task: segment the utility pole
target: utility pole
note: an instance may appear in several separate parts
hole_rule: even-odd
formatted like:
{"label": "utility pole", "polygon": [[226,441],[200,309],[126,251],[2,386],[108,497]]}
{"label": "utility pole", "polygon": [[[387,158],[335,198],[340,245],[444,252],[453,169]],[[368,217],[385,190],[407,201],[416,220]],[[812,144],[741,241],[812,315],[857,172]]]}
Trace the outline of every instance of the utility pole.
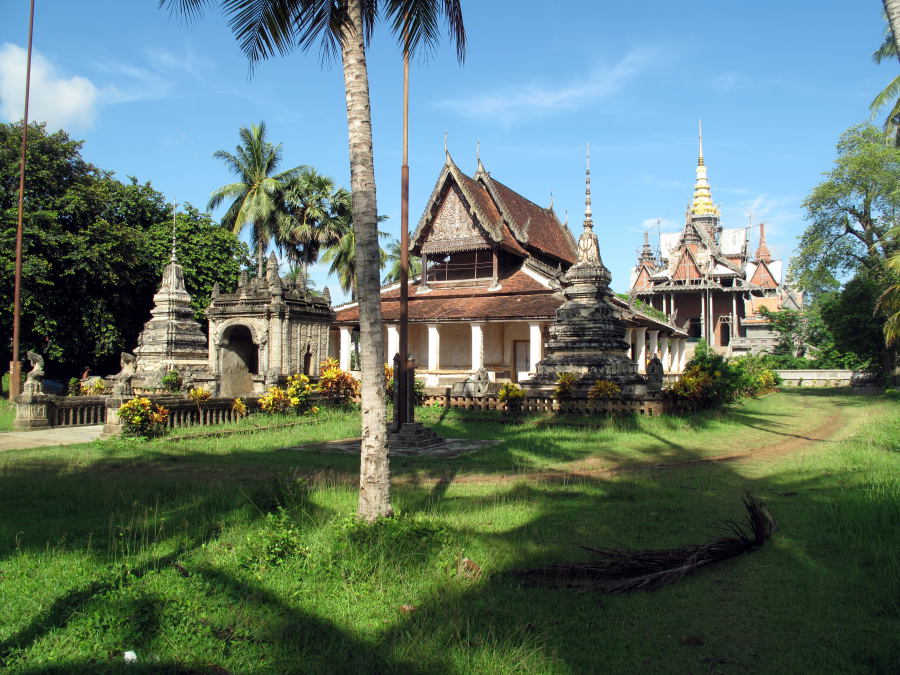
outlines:
{"label": "utility pole", "polygon": [[14,279],[14,296],[12,358],[10,365],[9,388],[9,399],[14,400],[21,392],[20,330],[22,261],[23,251],[23,218],[27,140],[29,98],[34,15],[35,0],[30,1],[30,11],[27,56],[25,98],[21,150],[18,210],[16,239],[16,253]]}
{"label": "utility pole", "polygon": [[[409,55],[408,32],[404,31],[403,67],[403,127],[401,181],[400,271],[399,371],[394,374],[395,385],[398,393],[398,421],[401,426],[409,421],[408,406],[407,375],[409,317],[408,312],[408,282],[409,272],[408,241],[409,181],[408,150],[409,82]],[[387,360],[391,362],[393,355],[389,355]]]}

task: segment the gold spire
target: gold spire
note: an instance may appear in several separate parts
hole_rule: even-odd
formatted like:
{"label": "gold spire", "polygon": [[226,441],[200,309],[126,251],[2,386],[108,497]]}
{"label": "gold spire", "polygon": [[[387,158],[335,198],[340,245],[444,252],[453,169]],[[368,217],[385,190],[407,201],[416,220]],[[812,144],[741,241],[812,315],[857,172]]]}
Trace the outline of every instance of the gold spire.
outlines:
{"label": "gold spire", "polygon": [[694,193],[694,197],[690,209],[691,214],[697,216],[710,216],[719,217],[720,214],[719,209],[712,201],[710,188],[707,176],[707,170],[704,161],[702,139],[702,120],[699,123],[699,152]]}

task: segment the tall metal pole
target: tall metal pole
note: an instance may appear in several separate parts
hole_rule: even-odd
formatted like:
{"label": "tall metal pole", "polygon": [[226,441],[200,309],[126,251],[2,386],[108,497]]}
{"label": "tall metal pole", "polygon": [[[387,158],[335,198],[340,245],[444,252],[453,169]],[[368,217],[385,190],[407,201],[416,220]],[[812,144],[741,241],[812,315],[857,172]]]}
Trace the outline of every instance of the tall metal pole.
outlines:
{"label": "tall metal pole", "polygon": [[23,217],[28,119],[28,111],[30,91],[30,78],[35,0],[30,1],[30,11],[27,56],[25,98],[21,150],[19,191],[14,282],[13,337],[12,346],[12,359],[10,363],[9,398],[13,401],[21,392],[21,364],[19,351],[20,345],[21,282],[22,272],[23,238]]}
{"label": "tall metal pole", "polygon": [[400,372],[395,374],[395,385],[398,389],[398,418],[401,425],[409,421],[407,382],[407,361],[409,352],[408,335],[409,324],[408,307],[408,284],[409,268],[408,247],[409,243],[408,222],[409,200],[408,132],[409,96],[409,46],[405,43],[403,53],[403,130],[401,180],[400,272],[400,319],[399,332]]}

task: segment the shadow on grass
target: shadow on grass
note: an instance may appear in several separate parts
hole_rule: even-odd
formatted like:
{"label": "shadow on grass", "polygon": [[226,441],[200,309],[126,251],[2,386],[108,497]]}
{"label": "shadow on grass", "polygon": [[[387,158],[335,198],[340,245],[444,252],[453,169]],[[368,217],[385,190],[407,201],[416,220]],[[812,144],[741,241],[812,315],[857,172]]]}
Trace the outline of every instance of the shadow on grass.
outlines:
{"label": "shadow on grass", "polygon": [[[466,484],[461,470],[467,463],[403,458],[407,480],[394,489],[394,501],[406,511],[449,524],[454,545],[484,568],[480,580],[435,571],[453,561],[429,561],[409,568],[396,583],[408,588],[416,611],[366,635],[305,610],[303,598],[290,601],[260,580],[205,564],[189,571],[209,584],[221,604],[238,606],[261,626],[256,640],[273,659],[257,667],[237,666],[243,672],[480,672],[510,670],[742,672],[891,671],[900,666],[900,649],[889,631],[900,616],[889,600],[900,588],[896,579],[881,584],[873,573],[896,559],[897,544],[872,544],[872,523],[886,535],[897,525],[897,497],[879,497],[839,484],[828,472],[748,474],[723,463],[700,463],[705,457],[649,428],[633,428],[692,463],[663,471],[648,469],[630,475],[579,477],[562,472],[533,479],[507,475],[534,467],[509,449],[525,443],[556,458],[580,459],[585,454],[559,441],[562,430],[548,429],[539,438],[531,426],[505,426],[506,444],[482,473],[497,482]],[[0,472],[0,506],[3,510],[0,558],[22,551],[37,553],[66,534],[67,547],[83,549],[90,534],[108,530],[112,513],[125,522],[135,501],[183,523],[184,547],[145,562],[143,569],[171,567],[184,553],[211,541],[232,522],[258,519],[287,498],[267,478],[230,469],[267,463],[303,476],[328,456],[247,451],[228,458],[225,476],[148,472],[146,464],[109,470],[105,459],[77,469],[64,463],[19,469],[8,467]],[[781,528],[772,543],[755,553],[703,571],[663,591],[615,597],[523,586],[501,573],[505,570],[588,558],[578,545],[664,548],[699,543],[719,535],[718,525],[724,518],[741,518],[740,495],[749,488],[767,500]],[[60,595],[48,609],[0,645],[0,657],[12,649],[25,650],[65,626],[88,600],[100,598],[112,580],[99,579]],[[126,672],[221,672],[242,647],[236,642],[216,664],[189,653],[182,660],[132,666]],[[125,666],[71,660],[44,668],[18,671],[35,673],[118,671]],[[151,619],[135,630],[136,639],[152,643],[159,631],[152,597],[141,598]],[[730,411],[729,418],[749,427],[771,425],[759,415]],[[304,499],[312,523],[326,522],[330,511]],[[833,640],[835,625],[842,625],[840,645]],[[797,622],[797,607],[804,607],[804,621]],[[421,583],[429,573],[439,580]],[[700,634],[700,643],[684,640]]]}

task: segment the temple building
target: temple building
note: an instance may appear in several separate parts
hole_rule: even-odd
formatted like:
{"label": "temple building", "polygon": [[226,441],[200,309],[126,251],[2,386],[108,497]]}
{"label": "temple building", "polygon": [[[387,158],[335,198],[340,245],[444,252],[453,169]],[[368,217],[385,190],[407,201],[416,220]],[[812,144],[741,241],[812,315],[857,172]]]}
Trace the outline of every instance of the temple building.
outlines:
{"label": "temple building", "polygon": [[[533,376],[545,353],[556,311],[564,302],[561,279],[577,260],[577,244],[567,225],[561,222],[551,208],[540,207],[493,178],[479,160],[473,177],[460,171],[449,154],[410,242],[411,253],[422,257],[423,274],[409,284],[409,346],[417,362],[417,372],[430,387],[462,381],[483,368],[493,381],[524,381]],[[669,372],[680,372],[683,365],[686,334],[668,323],[649,318],[615,296],[609,296],[624,322],[627,352],[642,373],[650,356],[659,353]],[[350,369],[353,333],[359,326],[359,310],[356,302],[335,308],[336,316],[329,341],[331,355],[338,358],[343,369]],[[396,284],[382,288],[381,303],[388,363],[399,348],[400,287]]]}
{"label": "temple building", "polygon": [[631,275],[632,294],[664,313],[694,340],[702,338],[721,352],[735,354],[770,349],[778,340],[759,310],[800,309],[800,295],[787,287],[782,281],[783,261],[773,259],[766,244],[764,224],[760,224],[759,243],[754,253],[749,252],[748,228],[724,229],[720,223],[720,209],[713,201],[704,160],[701,129],[693,200],[686,213],[685,224],[682,232],[661,234],[658,255],[653,252],[645,232],[643,247]]}

